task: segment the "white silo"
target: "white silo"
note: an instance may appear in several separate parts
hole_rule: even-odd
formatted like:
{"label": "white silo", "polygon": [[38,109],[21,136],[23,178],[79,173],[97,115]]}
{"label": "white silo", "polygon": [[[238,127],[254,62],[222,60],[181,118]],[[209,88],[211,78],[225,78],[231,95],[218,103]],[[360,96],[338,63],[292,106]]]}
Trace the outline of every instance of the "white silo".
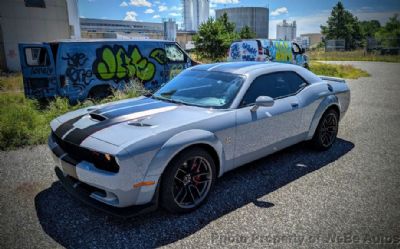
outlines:
{"label": "white silo", "polygon": [[70,38],[74,39],[81,38],[80,22],[79,15],[78,4],[78,0],[66,0],[67,3],[68,17],[70,29]]}
{"label": "white silo", "polygon": [[209,14],[209,0],[184,0],[182,1],[183,5],[184,27],[186,31],[197,31],[200,24],[208,20]]}

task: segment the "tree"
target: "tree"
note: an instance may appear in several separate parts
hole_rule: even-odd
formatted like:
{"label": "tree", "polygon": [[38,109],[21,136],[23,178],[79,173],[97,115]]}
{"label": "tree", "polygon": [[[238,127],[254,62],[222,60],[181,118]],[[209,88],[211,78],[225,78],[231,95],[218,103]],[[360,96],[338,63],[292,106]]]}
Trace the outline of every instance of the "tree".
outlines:
{"label": "tree", "polygon": [[365,38],[372,37],[370,38],[374,37],[376,32],[380,30],[381,26],[380,22],[377,20],[371,20],[369,21],[362,21],[359,23],[362,35]]}
{"label": "tree", "polygon": [[229,22],[229,20],[228,16],[226,12],[224,12],[223,15],[218,18],[217,21],[221,23],[226,31],[227,33],[231,33],[235,32],[235,27],[236,27],[235,23],[231,22]]}
{"label": "tree", "polygon": [[231,44],[234,40],[239,39],[238,33],[234,31],[235,27],[234,23],[230,23],[227,16],[225,12],[221,17],[216,20],[211,18],[206,22],[200,25],[199,29],[197,33],[193,38],[194,44],[196,48],[196,52],[202,57],[210,59],[214,61],[221,58],[226,56],[226,52],[227,52]]}
{"label": "tree", "polygon": [[398,14],[396,14],[392,17],[388,19],[390,20],[377,32],[376,33],[376,37],[377,39],[384,47],[389,48],[399,48],[400,46],[400,20],[398,20]]}
{"label": "tree", "polygon": [[357,17],[353,16],[353,14],[346,10],[340,0],[333,8],[331,12],[331,16],[329,17],[327,22],[327,26],[321,25],[321,33],[325,36],[327,40],[332,39],[345,39],[345,45],[346,49],[353,49],[357,47],[361,44],[362,35],[359,23]]}
{"label": "tree", "polygon": [[241,30],[239,34],[241,39],[251,39],[256,37],[256,33],[251,30],[249,26],[245,25],[247,26],[244,26]]}

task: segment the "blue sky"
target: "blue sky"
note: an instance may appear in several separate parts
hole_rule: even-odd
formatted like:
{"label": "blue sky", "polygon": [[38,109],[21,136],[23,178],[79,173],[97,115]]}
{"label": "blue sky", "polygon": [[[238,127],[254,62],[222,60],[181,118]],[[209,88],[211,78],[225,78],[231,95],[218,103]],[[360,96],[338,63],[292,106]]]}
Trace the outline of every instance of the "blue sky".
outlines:
{"label": "blue sky", "polygon": [[[284,19],[289,21],[296,20],[297,24],[297,35],[310,32],[319,32],[319,26],[325,23],[333,6],[337,3],[337,0],[233,0],[211,0],[210,7],[210,16],[215,15],[215,9],[227,7],[256,6],[269,6],[270,12],[270,38],[275,38],[276,32],[276,24]],[[160,22],[162,18],[174,18],[178,23],[182,23],[182,9],[180,0],[79,0],[79,13],[81,17],[123,20],[130,20],[156,22]],[[342,1],[346,9],[348,9],[361,20],[377,19],[383,23],[387,21],[389,17],[396,13],[400,13],[400,0],[364,0],[362,1],[349,0]]]}

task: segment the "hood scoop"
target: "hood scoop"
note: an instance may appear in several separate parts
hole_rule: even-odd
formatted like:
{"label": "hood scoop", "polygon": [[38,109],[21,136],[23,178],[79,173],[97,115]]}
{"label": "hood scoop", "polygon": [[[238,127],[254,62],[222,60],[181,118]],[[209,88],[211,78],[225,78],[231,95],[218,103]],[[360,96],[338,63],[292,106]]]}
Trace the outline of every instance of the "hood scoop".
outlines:
{"label": "hood scoop", "polygon": [[144,119],[135,120],[131,122],[128,123],[128,125],[139,127],[148,127],[152,126],[151,124],[147,124],[142,121],[146,120],[146,118],[142,118]]}
{"label": "hood scoop", "polygon": [[107,119],[106,117],[99,114],[93,113],[88,114],[90,115],[91,119],[99,121],[103,121]]}
{"label": "hood scoop", "polygon": [[128,125],[139,127],[148,127],[152,126],[152,125],[140,122],[132,122],[127,124],[130,124]]}

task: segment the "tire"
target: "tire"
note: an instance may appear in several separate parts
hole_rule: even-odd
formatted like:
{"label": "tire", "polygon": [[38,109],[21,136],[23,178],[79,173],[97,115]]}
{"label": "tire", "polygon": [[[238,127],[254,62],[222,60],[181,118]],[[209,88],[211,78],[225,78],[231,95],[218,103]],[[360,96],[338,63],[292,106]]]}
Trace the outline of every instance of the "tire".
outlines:
{"label": "tire", "polygon": [[318,150],[323,150],[321,151],[327,150],[332,146],[336,139],[338,131],[339,125],[339,117],[338,112],[332,109],[330,109],[325,112],[321,118],[311,142],[314,148]]}
{"label": "tire", "polygon": [[216,169],[214,161],[211,155],[204,149],[198,147],[194,147],[183,151],[170,162],[163,175],[161,183],[160,198],[161,207],[172,213],[185,213],[190,212],[196,209],[205,202],[215,182],[216,176]]}

